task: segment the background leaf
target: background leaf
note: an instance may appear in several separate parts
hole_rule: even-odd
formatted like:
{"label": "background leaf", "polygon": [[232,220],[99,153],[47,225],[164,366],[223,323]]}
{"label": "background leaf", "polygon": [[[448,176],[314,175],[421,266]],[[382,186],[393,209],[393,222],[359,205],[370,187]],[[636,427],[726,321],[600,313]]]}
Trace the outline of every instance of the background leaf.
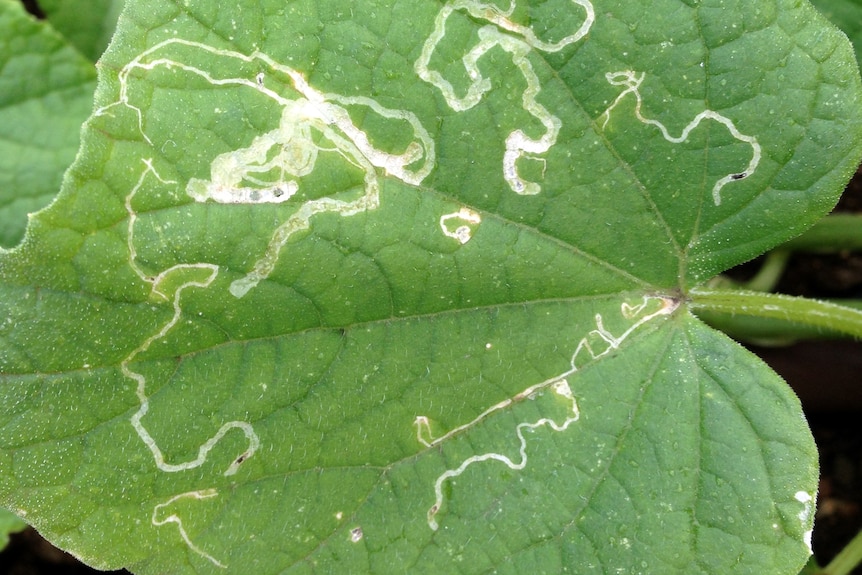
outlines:
{"label": "background leaf", "polygon": [[90,0],[86,2],[77,2],[70,0],[39,0],[39,6],[45,13],[46,17],[53,27],[84,55],[94,62],[102,55],[110,40],[116,27],[116,23],[123,6],[123,0]]}
{"label": "background leaf", "polygon": [[0,394],[0,498],[57,543],[98,567],[128,566],[140,573],[512,572],[796,573],[808,557],[817,456],[797,401],[785,384],[753,356],[688,313],[685,290],[802,230],[829,210],[860,157],[860,80],[850,47],[809,5],[790,2],[651,2],[523,2],[507,16],[497,4],[366,1],[222,4],[131,1],[102,64],[96,112],[84,129],[82,149],[55,204],[33,218],[26,243],[0,258]]}
{"label": "background leaf", "polygon": [[4,510],[0,510],[0,550],[4,549],[9,544],[9,535],[13,533],[19,532],[27,527],[27,524],[15,515],[9,511]]}
{"label": "background leaf", "polygon": [[80,126],[91,111],[96,74],[92,64],[70,47],[48,26],[27,15],[18,1],[2,0],[0,4],[0,248],[14,246],[23,238],[28,214],[46,206],[56,194],[64,172],[73,160],[78,146]]}
{"label": "background leaf", "polygon": [[862,54],[862,3],[858,0],[813,0],[812,3],[831,21],[845,32],[853,43],[858,61],[860,52]]}

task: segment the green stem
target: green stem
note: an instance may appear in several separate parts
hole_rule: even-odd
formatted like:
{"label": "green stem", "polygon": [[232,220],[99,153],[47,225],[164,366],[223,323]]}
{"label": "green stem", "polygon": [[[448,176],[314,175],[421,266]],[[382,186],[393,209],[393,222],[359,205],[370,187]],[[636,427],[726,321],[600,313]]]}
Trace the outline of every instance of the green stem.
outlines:
{"label": "green stem", "polygon": [[689,294],[691,308],[737,315],[778,319],[791,322],[843,333],[862,339],[862,311],[828,302],[778,294],[738,290],[715,290],[694,288]]}
{"label": "green stem", "polygon": [[862,531],[852,539],[830,563],[820,572],[824,575],[847,575],[858,565],[862,562]]}

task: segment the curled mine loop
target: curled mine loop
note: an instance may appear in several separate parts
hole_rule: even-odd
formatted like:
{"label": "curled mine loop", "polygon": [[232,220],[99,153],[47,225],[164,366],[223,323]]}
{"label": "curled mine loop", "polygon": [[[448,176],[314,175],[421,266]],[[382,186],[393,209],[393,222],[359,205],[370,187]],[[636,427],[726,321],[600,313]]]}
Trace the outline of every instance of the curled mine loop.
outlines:
{"label": "curled mine loop", "polygon": [[[522,108],[544,126],[545,132],[539,139],[532,138],[520,129],[513,130],[506,138],[502,172],[504,179],[512,191],[520,195],[535,195],[541,192],[541,185],[521,178],[517,164],[520,159],[547,153],[556,143],[562,124],[561,120],[536,100],[543,87],[528,57],[533,51],[556,52],[583,39],[595,23],[595,11],[590,0],[572,0],[572,4],[584,16],[581,25],[570,34],[556,42],[542,41],[530,27],[516,23],[511,18],[516,2],[511,1],[508,9],[502,10],[495,5],[469,0],[449,0],[436,15],[434,29],[424,44],[422,52],[413,66],[418,76],[438,89],[451,109],[459,112],[468,110],[479,104],[492,86],[491,80],[482,74],[478,61],[493,48],[499,48],[509,53],[515,66],[519,69],[527,85],[522,97]],[[462,56],[462,63],[470,84],[465,93],[459,97],[452,84],[438,71],[431,69],[431,59],[446,35],[446,22],[457,11],[463,11],[475,19],[489,23],[478,30],[479,42]]]}

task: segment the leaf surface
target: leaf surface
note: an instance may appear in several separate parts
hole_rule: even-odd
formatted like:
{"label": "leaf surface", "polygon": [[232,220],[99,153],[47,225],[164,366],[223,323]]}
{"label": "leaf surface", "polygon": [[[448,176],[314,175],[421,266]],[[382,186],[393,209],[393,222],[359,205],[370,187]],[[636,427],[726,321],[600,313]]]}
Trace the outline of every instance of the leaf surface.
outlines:
{"label": "leaf surface", "polygon": [[787,2],[670,2],[564,1],[500,3],[367,0],[360,2],[216,3],[130,2],[103,63],[96,112],[85,127],[82,150],[56,203],[34,218],[23,246],[0,257],[5,322],[0,327],[0,498],[57,543],[100,567],[128,566],[137,573],[526,572],[793,573],[806,562],[817,473],[816,452],[796,398],[783,382],[748,352],[694,318],[686,308],[686,290],[799,232],[829,210],[860,155],[860,82],[850,46],[810,6]]}
{"label": "leaf surface", "polygon": [[862,1],[858,0],[814,0],[812,3],[832,22],[847,34],[854,46],[855,51],[857,55],[857,61],[862,50]]}
{"label": "leaf surface", "polygon": [[11,512],[4,510],[0,510],[0,550],[5,549],[9,542],[9,535],[13,533],[19,532],[26,528],[27,524]]}
{"label": "leaf surface", "polygon": [[40,0],[39,6],[45,13],[46,17],[53,27],[67,38],[70,43],[88,58],[94,62],[101,56],[111,39],[116,27],[116,23],[123,6],[123,0],[90,0],[86,2],[77,2],[73,0]]}
{"label": "leaf surface", "polygon": [[78,144],[80,126],[92,110],[96,74],[91,64],[72,49],[47,25],[37,22],[25,13],[19,1],[1,0],[0,5],[0,248],[8,248],[17,244],[23,237],[28,214],[46,206],[55,195],[64,173],[74,158]]}

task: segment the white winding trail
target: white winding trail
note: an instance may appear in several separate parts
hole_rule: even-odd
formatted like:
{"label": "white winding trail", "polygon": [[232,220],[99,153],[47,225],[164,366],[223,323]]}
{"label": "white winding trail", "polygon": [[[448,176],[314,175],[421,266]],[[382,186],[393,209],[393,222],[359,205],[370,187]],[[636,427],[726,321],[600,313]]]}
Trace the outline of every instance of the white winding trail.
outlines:
{"label": "white winding trail", "polygon": [[[131,267],[142,280],[151,286],[151,295],[172,302],[173,313],[169,321],[134,350],[120,364],[121,373],[136,383],[136,395],[140,404],[138,409],[130,418],[131,425],[152,454],[157,467],[161,472],[174,473],[196,468],[204,464],[210,452],[225,435],[236,428],[245,435],[248,444],[246,450],[236,456],[224,472],[225,477],[235,474],[243,462],[254,455],[261,442],[250,423],[242,421],[231,421],[226,423],[209,439],[199,447],[197,458],[179,463],[168,463],[156,440],[142,423],[149,410],[150,404],[146,389],[147,380],[143,374],[132,369],[131,365],[138,356],[148,350],[153,343],[162,339],[175,327],[182,317],[181,298],[184,291],[191,288],[207,289],[218,275],[218,267],[209,263],[180,264],[169,268],[154,276],[148,275],[137,262],[137,249],[135,243],[135,227],[138,217],[132,205],[134,198],[149,176],[164,184],[176,184],[176,182],[162,178],[154,168],[152,159],[144,159],[145,168],[135,185],[125,199],[128,221],[127,241]],[[224,569],[225,565],[192,543],[179,517],[174,513],[164,519],[157,519],[160,510],[178,499],[191,497],[197,499],[215,497],[218,493],[213,489],[180,494],[154,507],[151,521],[155,527],[173,523],[177,525],[181,537],[191,550],[219,567]],[[201,276],[181,283],[171,295],[162,284],[175,273],[189,272]]]}
{"label": "white winding trail", "polygon": [[524,435],[524,430],[532,430],[545,426],[556,432],[561,432],[580,419],[580,411],[567,379],[584,366],[616,350],[636,330],[656,318],[672,314],[679,307],[679,300],[663,297],[645,296],[641,302],[635,305],[623,303],[621,307],[622,317],[633,322],[621,335],[615,335],[606,329],[601,313],[595,316],[596,327],[585,335],[579,342],[572,356],[569,370],[542,382],[529,386],[517,394],[490,407],[471,421],[455,428],[436,438],[432,437],[429,419],[425,416],[417,416],[414,422],[417,430],[417,441],[426,447],[434,447],[474,427],[495,413],[511,407],[548,389],[569,403],[568,415],[561,421],[545,418],[517,424],[514,430],[518,441],[518,459],[514,460],[508,456],[498,452],[488,452],[472,456],[464,460],[458,467],[444,471],[436,480],[434,486],[435,501],[428,510],[427,519],[429,527],[436,532],[439,526],[436,516],[443,506],[444,501],[443,486],[445,482],[461,475],[473,464],[491,460],[501,462],[513,471],[524,470],[528,464],[527,441]]}
{"label": "white winding trail", "polygon": [[[282,248],[296,232],[309,229],[311,217],[324,213],[334,213],[346,217],[376,209],[380,204],[380,185],[376,168],[410,185],[419,185],[435,167],[435,148],[433,139],[415,115],[410,111],[386,108],[371,98],[320,92],[310,85],[299,71],[276,62],[261,51],[248,55],[178,38],[158,43],[128,63],[119,73],[120,97],[118,101],[97,111],[96,115],[108,114],[114,106],[125,106],[135,112],[140,130],[147,142],[152,145],[152,139],[145,133],[142,110],[130,102],[129,77],[134,70],[149,71],[157,68],[178,69],[201,77],[213,86],[245,86],[269,98],[283,108],[279,127],[255,138],[249,146],[219,155],[211,162],[211,180],[191,179],[186,188],[188,195],[197,201],[238,204],[280,203],[292,199],[299,189],[298,179],[314,171],[320,152],[336,153],[364,172],[364,193],[353,201],[326,197],[305,201],[296,212],[275,230],[264,254],[244,277],[231,283],[230,291],[236,297],[242,297],[273,272]],[[272,70],[278,81],[287,80],[296,93],[297,98],[286,98],[267,85],[267,75],[261,72],[252,77],[216,77],[211,72],[183,62],[168,54],[173,49],[199,51],[210,57],[220,57],[235,61],[238,66],[255,63]],[[408,125],[413,133],[413,139],[401,153],[376,149],[366,134],[353,123],[346,106],[363,106],[383,118]],[[320,133],[333,148],[323,148],[314,141],[313,132]],[[258,177],[270,173],[268,181]],[[272,171],[281,175],[272,180]]]}
{"label": "white winding trail", "polygon": [[[538,139],[531,138],[518,128],[506,137],[503,161],[503,177],[513,192],[522,195],[534,195],[540,193],[541,185],[522,179],[516,163],[527,155],[539,155],[548,152],[556,141],[563,122],[535,99],[543,88],[529,58],[534,49],[544,52],[556,52],[585,38],[595,21],[595,11],[590,0],[572,0],[572,4],[582,11],[584,19],[579,28],[557,42],[547,42],[539,39],[531,28],[514,22],[510,18],[515,8],[515,0],[511,1],[508,10],[502,11],[496,6],[472,0],[451,0],[444,5],[436,16],[434,29],[425,42],[420,56],[413,67],[421,79],[435,86],[452,109],[459,112],[467,110],[479,104],[492,87],[490,79],[483,76],[478,64],[479,60],[493,48],[498,47],[509,53],[515,66],[519,69],[527,85],[522,97],[522,108],[544,125],[545,133]],[[464,96],[458,96],[452,84],[440,72],[430,69],[432,56],[446,35],[446,23],[450,16],[457,11],[465,12],[474,18],[490,22],[478,30],[479,42],[463,56],[462,61],[470,84]]]}
{"label": "white winding trail", "polygon": [[227,568],[227,565],[221,562],[200,548],[192,542],[186,531],[182,520],[175,512],[163,518],[159,518],[160,512],[167,507],[179,500],[188,498],[198,500],[207,499],[217,496],[217,491],[213,489],[194,491],[179,494],[172,497],[163,503],[157,504],[154,508],[151,518],[151,523],[155,526],[162,526],[172,523],[177,525],[180,536],[189,548],[194,552],[206,559],[219,568]]}
{"label": "white winding trail", "polygon": [[[434,167],[434,142],[414,114],[404,110],[391,110],[366,97],[323,93],[310,86],[299,72],[280,64],[260,52],[249,56],[182,39],[170,39],[155,45],[132,60],[119,71],[120,95],[118,101],[97,110],[94,115],[111,115],[114,108],[122,106],[135,112],[139,131],[150,146],[155,147],[153,140],[146,132],[143,111],[131,101],[130,80],[132,72],[146,73],[160,67],[194,74],[215,86],[244,86],[266,96],[283,108],[278,127],[254,138],[248,147],[218,155],[210,164],[210,180],[191,178],[184,189],[194,201],[228,204],[283,203],[293,198],[300,188],[300,178],[313,173],[320,153],[333,153],[364,171],[364,193],[352,201],[326,197],[306,201],[273,232],[268,248],[246,276],[233,282],[229,289],[236,298],[242,297],[272,272],[284,245],[296,232],[309,228],[311,217],[323,213],[335,213],[345,217],[375,209],[380,205],[378,169],[409,184],[419,185]],[[134,206],[136,197],[150,177],[164,186],[178,186],[178,182],[160,176],[152,158],[145,158],[143,171],[123,202],[128,216],[127,243],[130,267],[150,288],[151,297],[171,303],[172,317],[120,362],[120,371],[133,382],[140,406],[130,418],[131,425],[152,454],[156,467],[164,473],[177,473],[204,466],[212,449],[233,429],[244,434],[248,446],[231,461],[223,475],[234,475],[245,461],[254,456],[261,442],[250,422],[229,421],[199,447],[196,458],[170,463],[143,421],[150,409],[146,377],[131,365],[155,343],[165,338],[183,318],[182,299],[186,290],[211,288],[219,273],[219,266],[208,262],[180,263],[153,275],[139,264],[136,228],[139,218]],[[406,124],[413,132],[414,139],[400,153],[376,149],[367,135],[354,124],[345,106],[362,106],[386,119]],[[251,77],[217,77],[208,71],[183,61],[180,56],[197,54],[231,59],[240,65],[255,62],[273,71],[276,81],[288,82],[296,93],[296,98],[285,98],[267,84],[267,76],[262,71]],[[214,488],[179,494],[153,508],[152,525],[161,526],[174,522],[188,548],[220,568],[226,566],[191,542],[180,518],[174,513],[160,520],[159,516],[164,507],[182,498],[202,499],[218,496]],[[326,148],[317,143],[315,133],[323,137]]]}
{"label": "white winding trail", "polygon": [[[118,106],[133,111],[142,138],[153,148],[157,147],[146,131],[144,114],[130,95],[131,80],[160,68],[189,73],[217,87],[244,87],[271,100],[282,109],[278,125],[256,137],[245,147],[217,155],[209,164],[209,178],[190,178],[183,191],[196,202],[247,205],[293,203],[297,208],[273,231],[266,249],[244,276],[232,282],[228,291],[239,299],[272,274],[282,249],[296,233],[310,228],[313,216],[327,213],[347,217],[377,209],[381,202],[378,170],[407,184],[419,186],[435,167],[435,142],[414,113],[385,107],[369,97],[321,92],[309,84],[301,72],[280,63],[261,52],[244,54],[174,37],[145,50],[119,71],[119,100],[95,111],[95,115],[110,115]],[[597,20],[591,0],[570,0],[580,19],[581,25],[557,42],[541,40],[531,28],[514,22],[515,0],[505,9],[475,0],[449,0],[436,15],[433,29],[413,67],[418,77],[438,89],[451,109],[461,113],[476,106],[492,88],[491,80],[482,74],[478,62],[495,47],[507,52],[526,83],[520,106],[543,126],[544,134],[534,139],[518,128],[506,135],[502,166],[503,177],[510,189],[521,196],[541,193],[541,186],[520,176],[518,162],[524,158],[539,160],[555,145],[563,122],[537,100],[543,86],[530,61],[533,51],[557,52],[584,39]],[[211,289],[220,271],[218,265],[205,262],[180,263],[153,275],[138,260],[136,197],[150,177],[163,186],[182,185],[159,175],[152,158],[145,158],[143,172],[124,200],[128,218],[127,243],[130,267],[150,288],[150,296],[171,304],[172,317],[120,362],[121,373],[134,383],[139,406],[129,420],[160,471],[173,474],[204,466],[212,449],[234,429],[244,435],[247,447],[223,470],[226,477],[234,474],[260,448],[260,440],[249,421],[228,421],[200,446],[194,459],[170,463],[143,421],[150,409],[146,377],[132,367],[139,357],[169,334],[183,318],[182,299],[185,291]],[[542,427],[561,433],[579,420],[580,411],[567,379],[585,365],[617,349],[633,332],[651,320],[672,313],[679,304],[672,298],[647,296],[637,305],[622,304],[621,315],[632,323],[618,336],[606,330],[601,315],[595,315],[595,327],[580,340],[571,358],[571,369],[489,407],[474,419],[434,439],[427,416],[416,416],[417,440],[427,448],[436,446],[526,399],[549,391],[567,403],[566,416],[560,420],[546,418],[518,423],[513,430],[518,445],[516,458],[492,451],[469,457],[456,467],[443,472],[434,483],[434,502],[426,514],[430,529],[438,529],[437,515],[444,503],[443,484],[465,472],[473,464],[492,460],[521,471],[528,465],[528,443],[524,432]],[[667,142],[682,143],[703,120],[713,120],[725,126],[734,138],[751,146],[753,155],[746,170],[722,177],[711,190],[715,204],[720,205],[723,186],[750,176],[759,164],[762,152],[756,138],[741,133],[730,119],[709,109],[699,114],[675,137],[662,123],[643,116],[640,87],[645,75],[627,71],[606,74],[609,83],[625,88],[603,114],[605,127],[614,108],[629,94],[634,95],[636,120],[659,129]],[[478,29],[478,42],[460,58],[470,84],[462,96],[439,71],[431,69],[433,56],[445,38],[447,21],[457,11],[487,23]],[[301,200],[302,179],[316,171],[321,154],[334,154],[363,172],[363,192],[352,199],[329,197]],[[369,113],[407,128],[412,134],[409,144],[395,151],[378,149],[350,117],[348,107],[362,107]],[[156,527],[173,523],[189,549],[221,569],[226,565],[193,543],[177,513],[166,514],[165,508],[183,499],[202,500],[219,496],[214,488],[181,493],[154,507],[151,522]],[[482,221],[481,215],[467,207],[441,216],[438,225],[444,236],[466,245]],[[254,68],[256,72],[229,77],[192,64],[199,58],[204,62],[235,63],[237,70]],[[354,543],[363,539],[358,527],[351,533]],[[293,97],[281,95],[287,86]]]}
{"label": "white winding trail", "polygon": [[601,116],[604,120],[602,126],[606,127],[613,109],[629,94],[633,94],[636,100],[635,109],[635,116],[642,123],[658,128],[667,141],[676,144],[684,142],[688,139],[690,133],[700,125],[702,121],[709,119],[722,124],[734,138],[749,145],[752,150],[752,156],[748,165],[743,171],[729,174],[718,180],[712,188],[712,195],[715,206],[721,205],[721,190],[727,184],[745,179],[753,174],[757,168],[761,159],[762,151],[756,137],[746,135],[739,131],[733,121],[719,113],[711,110],[706,110],[698,114],[683,129],[679,136],[672,136],[664,124],[659,121],[645,117],[642,113],[642,97],[639,90],[645,77],[645,73],[638,74],[630,69],[626,71],[607,73],[606,78],[609,83],[615,86],[620,86],[625,88]]}
{"label": "white winding trail", "polygon": [[[168,463],[157,443],[141,421],[149,410],[150,403],[146,391],[146,378],[140,373],[133,370],[130,365],[140,354],[148,350],[153,343],[162,339],[175,327],[182,317],[181,298],[184,291],[191,288],[208,288],[218,275],[218,268],[215,264],[201,263],[175,265],[154,276],[147,275],[137,262],[137,251],[134,240],[137,215],[132,206],[133,199],[149,175],[166,184],[176,183],[164,179],[157,173],[151,159],[144,159],[145,169],[124,202],[128,215],[128,232],[127,236],[131,267],[140,278],[151,286],[151,294],[172,302],[173,316],[158,331],[147,338],[120,363],[121,372],[136,383],[136,392],[141,407],[131,416],[131,423],[143,442],[150,450],[159,469],[165,472],[177,472],[195,468],[204,464],[210,451],[230,430],[237,429],[243,432],[248,442],[248,448],[236,457],[224,472],[226,476],[235,474],[242,462],[252,456],[259,446],[259,439],[249,422],[233,421],[224,424],[213,437],[200,446],[197,458],[180,463]],[[196,277],[180,284],[172,294],[163,290],[163,282],[181,272],[192,272]]]}

